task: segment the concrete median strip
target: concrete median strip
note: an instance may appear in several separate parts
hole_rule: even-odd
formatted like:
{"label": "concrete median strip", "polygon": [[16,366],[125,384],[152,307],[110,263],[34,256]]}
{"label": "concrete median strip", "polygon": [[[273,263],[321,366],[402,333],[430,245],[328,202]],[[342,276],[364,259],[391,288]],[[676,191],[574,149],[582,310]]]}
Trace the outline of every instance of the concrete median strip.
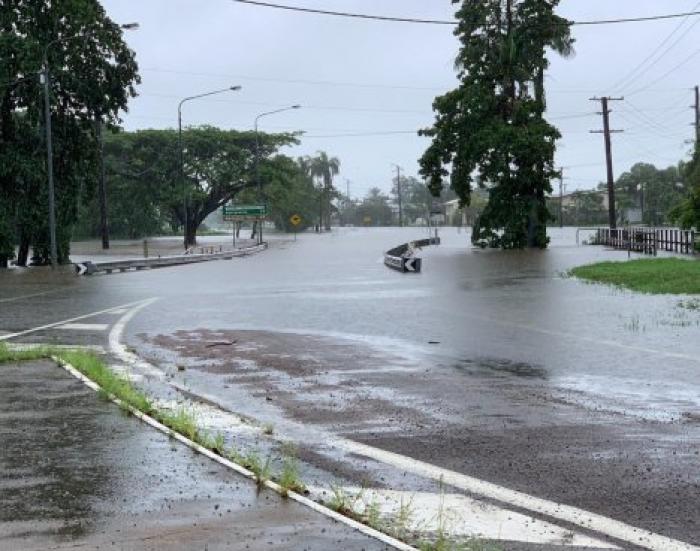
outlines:
{"label": "concrete median strip", "polygon": [[[144,423],[178,441],[193,450],[249,479],[296,502],[309,508],[324,516],[341,523],[383,543],[389,547],[403,551],[417,551],[415,548],[372,528],[336,512],[293,491],[284,489],[278,484],[269,480],[259,481],[254,473],[246,468],[223,457],[164,425],[155,419],[113,395],[109,394],[109,399],[121,408],[128,411]],[[72,375],[96,392],[105,392],[97,383],[84,375],[77,369],[61,357],[53,356],[54,361]]]}

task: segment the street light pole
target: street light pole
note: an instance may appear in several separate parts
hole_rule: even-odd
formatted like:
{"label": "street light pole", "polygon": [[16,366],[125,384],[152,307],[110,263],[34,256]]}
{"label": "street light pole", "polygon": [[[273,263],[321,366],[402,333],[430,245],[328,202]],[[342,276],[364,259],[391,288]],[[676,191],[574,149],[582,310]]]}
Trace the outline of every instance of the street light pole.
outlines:
{"label": "street light pole", "polygon": [[188,241],[189,217],[188,208],[188,197],[184,175],[184,159],[183,142],[182,119],[182,108],[185,102],[231,91],[239,91],[243,88],[237,85],[227,88],[187,97],[181,100],[178,105],[178,145],[179,167],[179,177],[182,188],[183,196],[183,230],[184,246],[186,250],[189,244]]}
{"label": "street light pole", "polygon": [[[260,119],[264,117],[292,110],[296,110],[302,107],[299,105],[292,105],[292,106],[263,113],[256,116],[254,123],[255,145],[255,154],[254,158],[255,170],[255,174],[257,189],[258,202],[262,203],[263,199],[262,192],[262,185],[259,168],[260,160],[259,124]],[[261,219],[259,223],[258,234],[258,243],[263,244],[263,224]]]}
{"label": "street light pole", "polygon": [[[58,265],[58,255],[57,248],[56,225],[55,190],[53,162],[52,123],[50,105],[50,91],[51,87],[50,72],[48,58],[48,52],[51,46],[85,37],[86,35],[81,33],[64,38],[56,39],[49,42],[44,48],[42,58],[42,69],[41,76],[43,84],[45,128],[47,155],[47,165],[49,212],[50,254],[50,262],[53,269]],[[135,30],[139,28],[139,23],[127,23],[119,26],[124,30]]]}
{"label": "street light pole", "polygon": [[55,197],[53,165],[53,155],[52,132],[50,105],[50,76],[48,60],[48,48],[51,44],[50,42],[44,50],[43,59],[43,73],[42,77],[44,90],[44,110],[47,156],[48,195],[49,203],[49,221],[50,243],[50,261],[52,268],[56,268],[58,261],[56,231],[56,220]]}

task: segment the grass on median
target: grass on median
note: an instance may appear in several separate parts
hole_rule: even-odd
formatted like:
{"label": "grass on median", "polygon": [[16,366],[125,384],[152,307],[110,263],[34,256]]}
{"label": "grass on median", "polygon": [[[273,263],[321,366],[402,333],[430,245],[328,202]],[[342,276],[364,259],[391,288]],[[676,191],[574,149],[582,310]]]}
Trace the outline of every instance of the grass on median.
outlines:
{"label": "grass on median", "polygon": [[654,259],[642,259],[623,262],[604,262],[578,267],[571,270],[570,275],[588,281],[613,285],[644,293],[657,294],[700,294],[700,261],[675,258],[658,258]]}

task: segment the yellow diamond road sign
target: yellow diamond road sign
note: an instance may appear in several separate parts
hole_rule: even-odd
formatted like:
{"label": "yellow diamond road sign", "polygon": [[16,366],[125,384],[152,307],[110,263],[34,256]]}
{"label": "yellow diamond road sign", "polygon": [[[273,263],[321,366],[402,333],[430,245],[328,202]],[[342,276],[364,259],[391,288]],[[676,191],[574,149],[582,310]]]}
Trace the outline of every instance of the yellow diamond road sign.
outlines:
{"label": "yellow diamond road sign", "polygon": [[294,226],[298,226],[301,223],[302,219],[299,215],[295,214],[296,215],[291,216],[290,221]]}

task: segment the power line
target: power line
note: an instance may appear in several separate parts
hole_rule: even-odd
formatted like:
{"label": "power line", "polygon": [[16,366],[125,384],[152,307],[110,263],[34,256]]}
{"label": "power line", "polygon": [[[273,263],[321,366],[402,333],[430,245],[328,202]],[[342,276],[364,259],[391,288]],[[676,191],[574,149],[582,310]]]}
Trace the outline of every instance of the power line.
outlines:
{"label": "power line", "polygon": [[[638,73],[638,71],[644,67],[647,62],[653,59],[656,55],[688,21],[689,17],[685,17],[663,41],[640,63],[631,71],[617,82],[611,89],[616,90],[621,89],[628,86],[644,74],[644,72]],[[645,69],[647,71],[653,66],[677,44],[695,25],[691,25],[681,36],[681,37],[668,48]],[[693,9],[698,9],[700,6],[700,1]]]}
{"label": "power line", "polygon": [[[255,0],[230,0],[233,2],[255,6],[310,14],[341,17],[389,22],[426,24],[455,26],[459,24],[456,20],[448,20],[426,19],[365,14],[335,11],[280,4]],[[680,18],[700,15],[700,11],[692,11],[690,12],[658,15],[654,16],[601,20],[573,21],[560,24],[574,26],[616,24],[625,23],[655,21],[660,20]]]}
{"label": "power line", "polygon": [[266,77],[256,77],[244,75],[238,75],[218,73],[197,72],[152,68],[145,68],[140,71],[182,75],[211,77],[222,78],[233,78],[243,80],[247,80],[265,82],[275,82],[293,84],[306,84],[318,86],[328,86],[370,88],[392,89],[426,91],[443,91],[452,85],[446,85],[442,87],[425,87],[405,85],[391,85],[364,83],[358,83],[337,81],[294,79],[286,79]]}
{"label": "power line", "polygon": [[692,53],[680,63],[669,70],[663,74],[659,77],[653,80],[644,87],[638,89],[626,95],[629,96],[636,95],[640,93],[645,91],[664,79],[669,75],[684,66],[694,58],[700,54],[700,48]]}

